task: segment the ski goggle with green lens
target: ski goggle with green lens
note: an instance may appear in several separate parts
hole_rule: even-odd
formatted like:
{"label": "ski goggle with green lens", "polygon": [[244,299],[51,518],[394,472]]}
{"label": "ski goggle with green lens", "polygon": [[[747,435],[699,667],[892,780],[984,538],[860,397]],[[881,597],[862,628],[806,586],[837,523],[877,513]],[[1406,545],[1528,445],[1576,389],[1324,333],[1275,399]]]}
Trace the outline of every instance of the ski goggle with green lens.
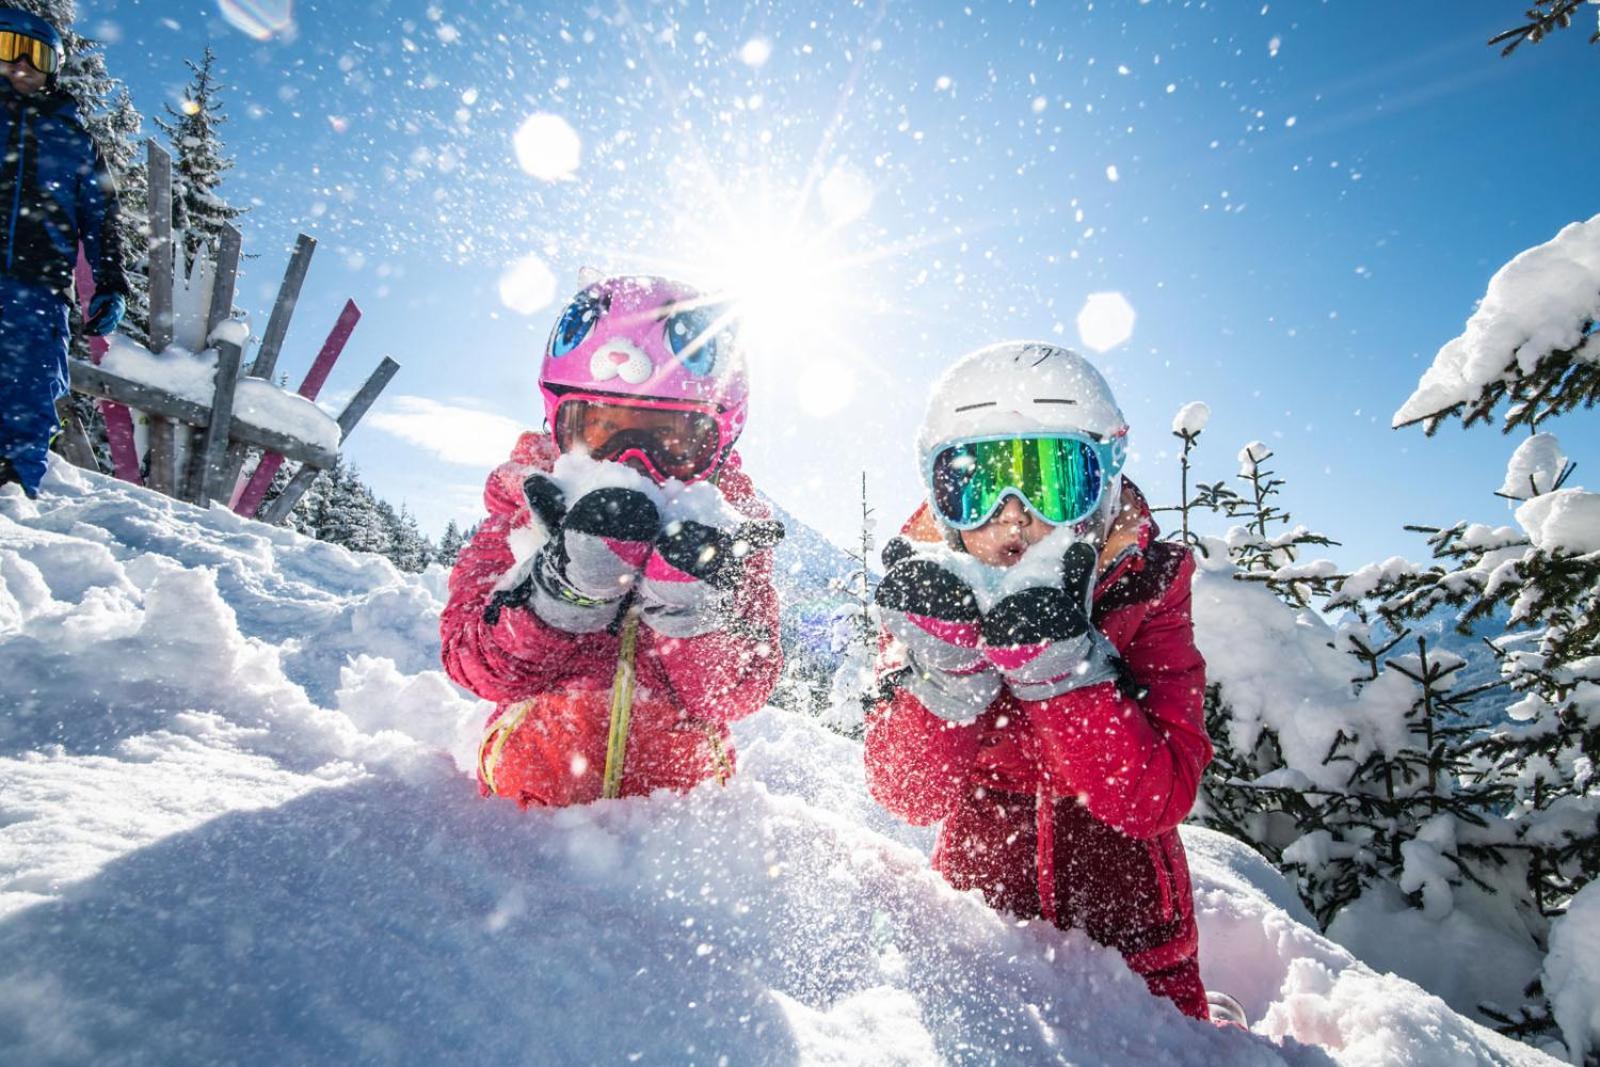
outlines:
{"label": "ski goggle with green lens", "polygon": [[1093,514],[1112,479],[1121,470],[1125,457],[1125,437],[1120,435],[1104,442],[1085,434],[1071,433],[979,437],[949,444],[934,452],[927,475],[933,505],[944,522],[958,530],[975,530],[989,521],[1008,496],[1016,496],[1036,517],[1055,526],[1079,522]]}

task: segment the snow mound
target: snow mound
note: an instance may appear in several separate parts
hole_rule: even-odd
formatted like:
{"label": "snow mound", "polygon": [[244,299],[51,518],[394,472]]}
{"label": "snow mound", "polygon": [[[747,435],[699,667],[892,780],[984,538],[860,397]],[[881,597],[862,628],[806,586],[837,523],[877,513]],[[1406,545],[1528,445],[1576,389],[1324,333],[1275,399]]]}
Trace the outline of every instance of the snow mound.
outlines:
{"label": "snow mound", "polygon": [[1204,831],[1189,831],[1207,981],[1235,993],[1258,1021],[1255,1034],[1193,1022],[1149,995],[1116,955],[1081,937],[998,915],[927,870],[928,832],[896,825],[866,797],[859,748],[805,719],[769,709],[740,724],[741,772],[728,787],[541,813],[478,798],[466,769],[484,705],[457,692],[435,668],[443,572],[403,576],[385,562],[56,465],[37,503],[0,491],[0,691],[9,713],[0,721],[0,1041],[9,1062],[511,1062],[953,1063],[1000,1061],[1093,1064],[1531,1063],[1549,1060],[1467,1021],[1407,981],[1374,973],[1307,927],[1287,885],[1246,847]]}
{"label": "snow mound", "polygon": [[1553,925],[1550,936],[1550,951],[1544,966],[1543,981],[1550,998],[1556,1020],[1575,1063],[1600,1050],[1600,966],[1592,947],[1600,938],[1600,883],[1591,883],[1573,898],[1565,914]]}

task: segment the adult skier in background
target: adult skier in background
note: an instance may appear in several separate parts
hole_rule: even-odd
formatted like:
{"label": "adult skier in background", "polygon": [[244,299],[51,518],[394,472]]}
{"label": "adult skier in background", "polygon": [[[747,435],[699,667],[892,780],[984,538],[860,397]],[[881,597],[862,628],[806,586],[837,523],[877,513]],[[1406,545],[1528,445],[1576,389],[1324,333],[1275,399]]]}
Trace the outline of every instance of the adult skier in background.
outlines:
{"label": "adult skier in background", "polygon": [[101,337],[115,330],[124,316],[128,289],[116,227],[118,204],[114,181],[72,101],[58,87],[59,70],[65,58],[61,36],[53,26],[34,14],[8,7],[0,9],[0,108],[4,118],[3,154],[0,158],[0,206],[6,221],[0,232],[0,485],[18,481],[28,496],[35,496],[45,472],[49,445],[59,426],[55,402],[68,391],[69,308],[80,242],[93,274],[96,290],[84,329]]}
{"label": "adult skier in background", "polygon": [[546,348],[540,376],[548,432],[524,434],[485,487],[486,518],[455,564],[441,627],[444,665],[458,683],[497,705],[479,747],[480,790],[527,805],[560,806],[666,788],[683,790],[711,777],[726,778],[735,767],[727,724],[764,706],[780,672],[777,597],[771,579],[771,547],[782,535],[732,450],[747,416],[748,378],[730,313],[685,285],[658,277],[616,277],[585,287],[562,312]]}
{"label": "adult skier in background", "polygon": [[978,888],[995,909],[1076,929],[1119,951],[1152,990],[1195,1018],[1211,1017],[1198,966],[1198,938],[1186,859],[1176,828],[1195,800],[1199,776],[1213,753],[1202,722],[1206,667],[1194,643],[1190,611],[1191,554],[1186,547],[1156,539],[1157,529],[1140,491],[1122,475],[1128,427],[1103,377],[1079,355],[1048,344],[1006,343],[980,350],[959,361],[935,384],[916,448],[929,497],[884,550],[885,575],[875,594],[886,632],[879,667],[886,696],[869,716],[865,750],[870,790],[885,807],[917,824],[944,821],[933,863],[956,888]]}

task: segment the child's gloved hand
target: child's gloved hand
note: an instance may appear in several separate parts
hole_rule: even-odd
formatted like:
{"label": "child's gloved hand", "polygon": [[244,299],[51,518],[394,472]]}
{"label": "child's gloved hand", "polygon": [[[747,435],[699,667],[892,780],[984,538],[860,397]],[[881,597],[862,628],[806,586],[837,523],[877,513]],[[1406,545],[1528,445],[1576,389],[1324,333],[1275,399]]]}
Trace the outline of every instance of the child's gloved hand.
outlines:
{"label": "child's gloved hand", "polygon": [[1091,545],[1079,541],[1068,547],[1061,561],[1061,584],[1027,588],[1002,598],[982,619],[983,655],[997,668],[1014,695],[1023,700],[1041,700],[1092,684],[1118,679],[1120,662],[1113,648],[1091,623],[1090,608],[1099,555]]}
{"label": "child's gloved hand", "polygon": [[120,293],[101,293],[91,300],[84,328],[87,333],[94,336],[105,336],[115,331],[126,315],[126,300]]}
{"label": "child's gloved hand", "polygon": [[660,513],[648,496],[635,490],[611,487],[592,490],[566,508],[564,493],[551,477],[537,472],[524,481],[524,493],[531,509],[550,534],[540,549],[527,579],[514,589],[495,595],[484,616],[495,622],[502,607],[529,605],[545,623],[571,633],[591,633],[605,628],[615,619],[620,601],[634,586],[660,528]]}
{"label": "child's gloved hand", "polygon": [[909,672],[901,684],[932,713],[950,722],[965,723],[975,720],[999,694],[1001,677],[980,651],[981,617],[976,597],[965,581],[932,559],[917,555],[911,543],[902,538],[893,538],[882,552],[886,571],[874,595],[884,626],[906,649]]}
{"label": "child's gloved hand", "polygon": [[668,521],[656,539],[653,553],[645,563],[640,591],[642,620],[657,632],[670,637],[689,637],[724,628],[727,596],[737,586],[750,555],[775,546],[785,534],[781,522],[752,520],[727,531],[692,520]]}

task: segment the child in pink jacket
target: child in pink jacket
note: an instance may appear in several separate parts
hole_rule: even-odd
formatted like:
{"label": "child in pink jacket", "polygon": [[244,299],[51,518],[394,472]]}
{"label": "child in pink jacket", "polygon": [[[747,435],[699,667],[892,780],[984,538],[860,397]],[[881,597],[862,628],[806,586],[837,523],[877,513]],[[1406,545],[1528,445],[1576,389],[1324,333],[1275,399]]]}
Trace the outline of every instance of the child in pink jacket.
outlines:
{"label": "child in pink jacket", "polygon": [[918,447],[929,498],[885,550],[886,573],[876,592],[885,632],[882,678],[888,695],[869,717],[866,747],[869,787],[881,804],[917,824],[944,821],[933,863],[955,887],[979,889],[995,909],[1080,930],[1120,952],[1151,990],[1198,1019],[1211,1015],[1198,967],[1198,938],[1187,862],[1177,828],[1195,800],[1199,777],[1213,752],[1202,723],[1206,668],[1194,642],[1190,611],[1191,554],[1185,547],[1160,540],[1139,489],[1121,475],[1128,427],[1103,377],[1079,355],[1049,344],[1011,343],[986,348],[959,361],[935,385]]}
{"label": "child in pink jacket", "polygon": [[540,378],[549,432],[524,434],[484,489],[488,515],[455,564],[441,627],[444,666],[456,682],[497,705],[480,746],[480,790],[527,805],[560,806],[597,800],[605,787],[611,726],[619,701],[627,708],[623,751],[609,754],[624,797],[666,788],[682,790],[735,768],[727,724],[764,706],[781,669],[770,547],[782,535],[732,450],[745,420],[749,383],[727,312],[685,285],[659,278],[618,276],[584,288],[562,313],[546,349]]}

